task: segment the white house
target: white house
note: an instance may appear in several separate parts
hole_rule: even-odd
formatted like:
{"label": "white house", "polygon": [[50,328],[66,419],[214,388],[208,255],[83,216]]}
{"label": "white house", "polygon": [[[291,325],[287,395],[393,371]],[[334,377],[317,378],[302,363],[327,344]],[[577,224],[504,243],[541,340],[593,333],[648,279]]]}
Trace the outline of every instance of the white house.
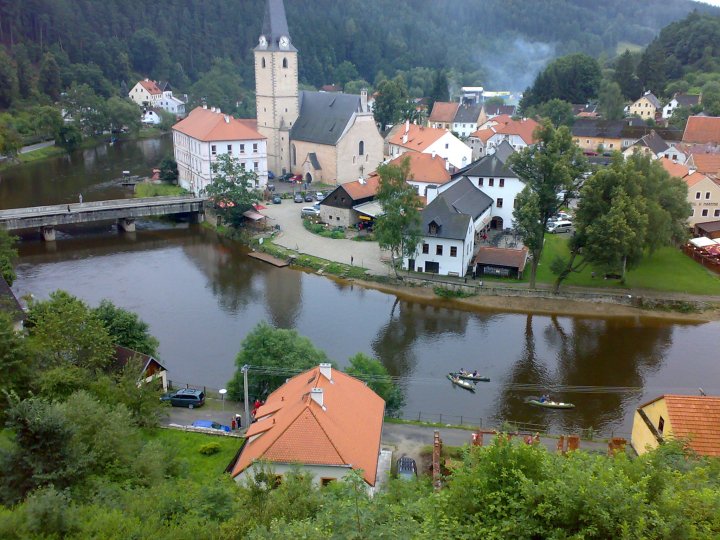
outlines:
{"label": "white house", "polygon": [[253,120],[240,120],[223,113],[219,109],[202,107],[197,107],[184,119],[173,126],[173,138],[174,154],[179,173],[178,184],[199,196],[212,180],[211,165],[219,155],[228,154],[239,160],[242,167],[255,172],[258,178],[255,188],[264,188],[267,183],[267,140],[255,129]]}
{"label": "white house", "polygon": [[461,104],[458,108],[453,121],[452,127],[452,131],[464,139],[477,130],[482,108],[482,105],[478,104]]}
{"label": "white house", "polygon": [[475,240],[479,233],[485,229],[490,222],[493,200],[472,184],[468,178],[463,177],[435,197],[421,213],[423,238],[418,245],[413,258],[405,258],[403,262],[404,268],[412,271],[425,272],[453,276],[464,276],[474,256]]}
{"label": "white house", "polygon": [[539,125],[536,121],[528,118],[524,118],[520,120],[511,120],[508,122],[490,127],[494,132],[487,140],[485,150],[485,154],[492,154],[502,141],[508,141],[515,150],[520,150],[535,143],[534,133]]}
{"label": "white house", "polygon": [[180,116],[185,115],[185,103],[181,100],[173,96],[171,86],[166,82],[158,82],[146,79],[140,81],[132,88],[128,94],[131,100],[143,107],[149,107],[160,108],[175,115]]}
{"label": "white house", "polygon": [[452,177],[447,169],[447,161],[434,154],[428,154],[413,152],[409,152],[404,155],[402,155],[389,162],[389,164],[399,166],[403,165],[404,160],[408,158],[408,175],[406,182],[416,188],[419,196],[426,196],[428,188],[436,188],[450,181]]}
{"label": "white house", "polygon": [[406,122],[405,127],[390,133],[388,140],[388,146],[391,160],[407,152],[417,152],[429,154],[435,154],[448,161],[451,166],[457,169],[464,167],[471,162],[472,149],[447,130],[420,126]]}
{"label": "white house", "polygon": [[148,109],[144,112],[141,120],[143,124],[156,125],[160,124],[162,120],[160,116],[156,111],[151,109]]}
{"label": "white house", "polygon": [[701,95],[695,95],[676,93],[670,101],[662,109],[662,119],[669,119],[677,108],[683,107],[688,108],[698,105],[701,101]]}
{"label": "white house", "polygon": [[[503,143],[496,153],[482,158],[454,175],[451,181],[438,189],[438,196],[457,183],[467,179],[492,199],[492,215],[489,221],[489,229],[501,229],[513,227],[513,211],[518,194],[524,189],[525,183],[518,178],[516,173],[505,164],[506,160],[510,153],[505,151],[507,144]],[[432,200],[432,193],[427,199]]]}

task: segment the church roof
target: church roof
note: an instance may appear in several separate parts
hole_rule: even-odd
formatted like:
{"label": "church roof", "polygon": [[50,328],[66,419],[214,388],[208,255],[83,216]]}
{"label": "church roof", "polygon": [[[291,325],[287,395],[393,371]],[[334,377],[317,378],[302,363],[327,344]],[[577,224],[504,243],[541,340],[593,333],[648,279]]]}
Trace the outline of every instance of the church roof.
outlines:
{"label": "church roof", "polygon": [[338,141],[355,113],[362,112],[360,95],[302,91],[299,95],[300,105],[300,113],[291,130],[290,136],[291,140],[303,141],[327,145],[335,145]]}
{"label": "church roof", "polygon": [[[268,47],[264,50],[279,50],[279,43],[280,37],[285,36],[290,38],[283,0],[266,0],[266,6],[263,23],[262,33],[266,38],[268,42]],[[297,51],[290,43],[289,47],[282,50],[289,51]]]}
{"label": "church roof", "polygon": [[180,132],[197,140],[208,142],[215,141],[261,140],[266,138],[255,130],[247,120],[239,120],[225,114],[201,107],[197,107],[184,119],[173,126],[173,130]]}

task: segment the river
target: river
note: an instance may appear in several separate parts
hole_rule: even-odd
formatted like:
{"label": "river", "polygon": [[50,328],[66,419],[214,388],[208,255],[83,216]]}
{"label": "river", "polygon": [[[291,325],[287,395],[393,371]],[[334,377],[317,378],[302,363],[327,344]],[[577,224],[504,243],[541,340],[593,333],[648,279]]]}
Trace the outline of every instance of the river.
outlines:
{"label": "river", "polygon": [[[41,242],[38,235],[27,235],[21,244],[15,291],[20,295],[31,294],[43,299],[55,289],[65,289],[95,306],[103,297],[140,314],[160,341],[160,357],[174,381],[217,388],[225,386],[235,369],[234,360],[244,336],[261,320],[281,328],[293,328],[310,339],[342,367],[358,351],[378,357],[394,376],[398,376],[406,397],[404,417],[470,423],[492,426],[506,420],[539,424],[557,433],[592,427],[596,432],[629,435],[633,412],[640,403],[664,393],[720,393],[717,349],[720,323],[691,324],[673,320],[632,317],[593,318],[454,309],[450,303],[415,301],[289,268],[276,268],[248,257],[244,248],[198,226],[157,221],[140,222],[136,233],[119,235],[111,225],[65,231],[54,245]],[[4,171],[0,188],[2,208],[72,201],[80,190],[88,200],[130,195],[114,181],[122,170],[145,174],[170,150],[170,140],[166,139],[123,143],[110,147]],[[490,383],[479,383],[476,394],[452,386],[444,375],[459,368],[476,369],[492,378]],[[524,398],[555,387],[554,396],[578,405],[574,411],[549,411],[526,406]]]}

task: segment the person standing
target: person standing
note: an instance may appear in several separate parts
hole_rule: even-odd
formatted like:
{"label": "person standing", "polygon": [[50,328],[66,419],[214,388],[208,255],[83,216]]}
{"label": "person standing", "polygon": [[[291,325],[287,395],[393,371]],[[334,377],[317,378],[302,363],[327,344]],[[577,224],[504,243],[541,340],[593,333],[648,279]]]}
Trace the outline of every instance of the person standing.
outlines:
{"label": "person standing", "polygon": [[237,429],[240,429],[242,426],[242,418],[240,414],[236,414],[235,417],[235,418]]}
{"label": "person standing", "polygon": [[83,202],[83,197],[81,193],[79,195],[79,204],[82,204]]}

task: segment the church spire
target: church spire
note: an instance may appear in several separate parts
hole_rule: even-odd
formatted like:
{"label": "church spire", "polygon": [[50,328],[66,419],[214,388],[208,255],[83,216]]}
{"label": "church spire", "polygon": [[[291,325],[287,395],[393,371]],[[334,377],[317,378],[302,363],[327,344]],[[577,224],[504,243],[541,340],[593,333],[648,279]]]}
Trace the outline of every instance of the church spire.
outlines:
{"label": "church spire", "polygon": [[266,6],[263,23],[261,41],[261,45],[263,42],[262,38],[264,37],[269,49],[280,48],[287,50],[296,50],[290,44],[290,38],[283,0],[266,0]]}

